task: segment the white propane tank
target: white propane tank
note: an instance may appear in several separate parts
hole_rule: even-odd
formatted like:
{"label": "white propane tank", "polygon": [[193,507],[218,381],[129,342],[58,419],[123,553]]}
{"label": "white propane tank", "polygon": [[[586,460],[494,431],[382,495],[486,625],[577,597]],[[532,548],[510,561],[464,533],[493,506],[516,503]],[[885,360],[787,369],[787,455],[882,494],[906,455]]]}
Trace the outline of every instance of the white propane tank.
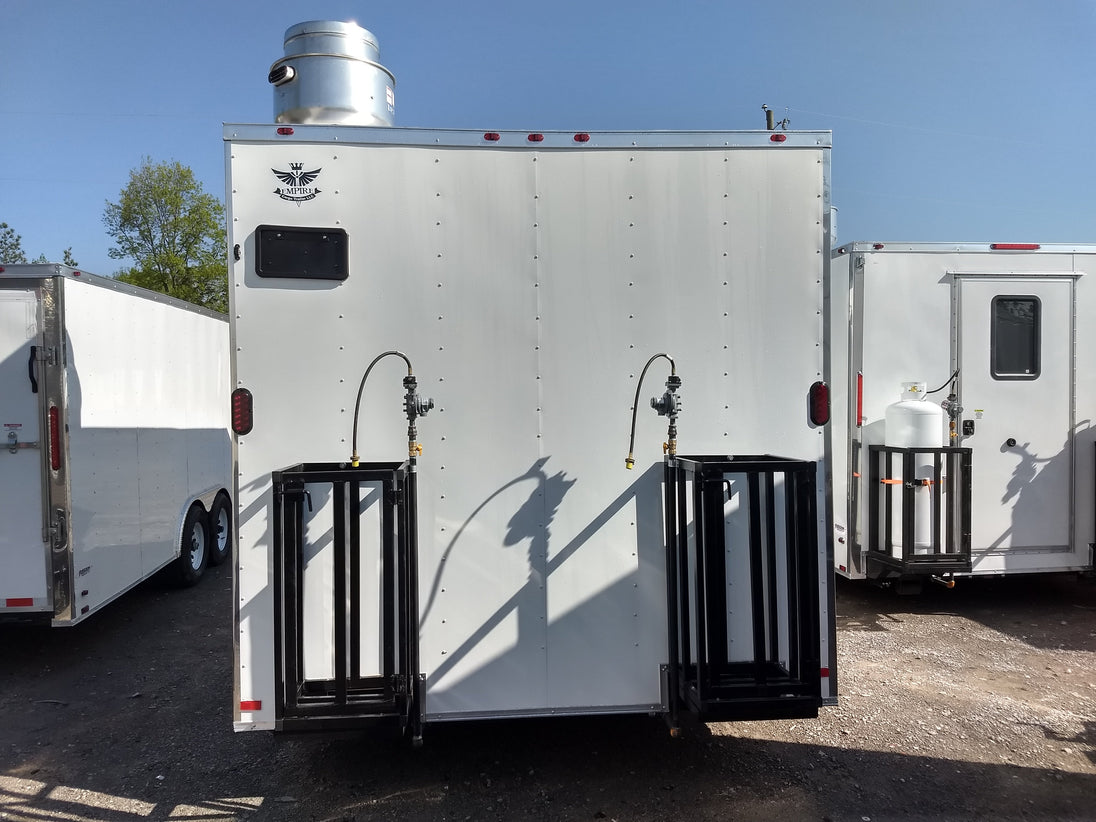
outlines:
{"label": "white propane tank", "polygon": [[[886,446],[910,448],[937,448],[946,446],[945,415],[941,406],[926,399],[925,382],[903,382],[900,400],[885,409],[884,441]],[[919,486],[915,491],[914,553],[926,554],[932,551],[932,505],[933,495],[931,486]],[[931,455],[915,455],[914,478],[932,480],[934,476],[934,462]],[[894,556],[902,556],[902,523],[900,517],[895,517],[892,533]],[[892,484],[891,488],[893,511],[901,511],[901,484]],[[895,462],[895,480],[902,480],[900,463]]]}

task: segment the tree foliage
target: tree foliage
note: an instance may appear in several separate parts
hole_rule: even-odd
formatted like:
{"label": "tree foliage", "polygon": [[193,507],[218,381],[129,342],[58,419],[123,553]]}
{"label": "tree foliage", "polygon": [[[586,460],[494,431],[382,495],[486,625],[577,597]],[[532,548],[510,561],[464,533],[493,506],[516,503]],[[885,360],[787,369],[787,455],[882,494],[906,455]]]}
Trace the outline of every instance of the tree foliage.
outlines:
{"label": "tree foliage", "polygon": [[112,258],[133,261],[134,265],[119,272],[117,279],[223,312],[227,310],[227,269],[223,244],[224,208],[218,199],[204,191],[191,169],[175,161],[155,163],[146,156],[139,167],[130,172],[130,177],[117,202],[107,202],[103,218],[107,231],[117,244],[108,251]]}
{"label": "tree foliage", "polygon": [[21,237],[5,222],[0,222],[0,264],[13,264],[26,263],[26,257],[21,244]]}
{"label": "tree foliage", "polygon": [[[26,255],[22,247],[22,238],[5,222],[0,222],[0,264],[14,264],[27,263]],[[79,266],[72,254],[72,250],[70,246],[64,250],[62,262],[71,267]],[[40,254],[34,259],[30,261],[35,264],[52,262],[44,254]]]}

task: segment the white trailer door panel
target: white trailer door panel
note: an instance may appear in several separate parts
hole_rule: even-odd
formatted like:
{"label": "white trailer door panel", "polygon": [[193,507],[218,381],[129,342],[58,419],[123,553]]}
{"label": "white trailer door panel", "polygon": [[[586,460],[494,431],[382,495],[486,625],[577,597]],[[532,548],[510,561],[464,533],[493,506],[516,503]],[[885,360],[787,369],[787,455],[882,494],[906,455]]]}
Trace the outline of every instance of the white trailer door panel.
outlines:
{"label": "white trailer door panel", "polygon": [[0,610],[43,610],[48,608],[48,577],[43,530],[42,438],[40,434],[39,394],[34,390],[40,377],[38,365],[30,361],[38,336],[37,295],[29,289],[0,290],[0,438],[0,588]]}
{"label": "white trailer door panel", "polygon": [[1073,278],[1038,276],[1012,277],[964,276],[958,278],[957,340],[964,428],[962,444],[973,449],[972,496],[972,545],[975,570],[992,555],[1071,551],[1074,405],[1073,372]]}

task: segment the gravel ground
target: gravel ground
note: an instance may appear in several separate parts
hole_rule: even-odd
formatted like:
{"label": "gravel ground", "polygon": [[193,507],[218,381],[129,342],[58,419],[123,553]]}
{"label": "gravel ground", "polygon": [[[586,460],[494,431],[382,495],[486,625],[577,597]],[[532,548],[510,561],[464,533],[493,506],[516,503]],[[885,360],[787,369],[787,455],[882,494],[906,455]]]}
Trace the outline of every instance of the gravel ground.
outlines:
{"label": "gravel ground", "polygon": [[1096,584],[1070,577],[970,581],[907,599],[863,585],[838,585],[839,703],[814,720],[688,726],[682,739],[670,739],[662,720],[646,717],[554,719],[429,726],[422,750],[370,736],[283,736],[231,732],[230,569],[222,565],[196,588],[180,591],[149,582],[76,629],[0,628],[0,819],[23,822],[47,820],[664,820],[964,820],[973,819],[1096,820]]}

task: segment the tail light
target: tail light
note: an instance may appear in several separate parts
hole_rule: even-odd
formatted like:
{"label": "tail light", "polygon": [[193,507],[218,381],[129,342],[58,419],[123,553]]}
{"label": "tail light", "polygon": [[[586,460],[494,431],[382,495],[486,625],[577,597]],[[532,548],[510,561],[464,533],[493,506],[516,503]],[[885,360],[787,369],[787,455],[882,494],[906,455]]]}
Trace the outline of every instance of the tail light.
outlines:
{"label": "tail light", "polygon": [[253,429],[253,397],[250,391],[245,388],[236,388],[231,395],[231,420],[232,430],[238,435],[246,435]]}
{"label": "tail light", "polygon": [[828,424],[830,417],[829,387],[824,381],[817,381],[811,385],[809,393],[809,418],[811,423],[816,426]]}
{"label": "tail light", "polygon": [[52,470],[56,471],[60,469],[61,465],[60,436],[60,418],[59,409],[55,406],[50,406],[49,413],[49,436],[50,462]]}

